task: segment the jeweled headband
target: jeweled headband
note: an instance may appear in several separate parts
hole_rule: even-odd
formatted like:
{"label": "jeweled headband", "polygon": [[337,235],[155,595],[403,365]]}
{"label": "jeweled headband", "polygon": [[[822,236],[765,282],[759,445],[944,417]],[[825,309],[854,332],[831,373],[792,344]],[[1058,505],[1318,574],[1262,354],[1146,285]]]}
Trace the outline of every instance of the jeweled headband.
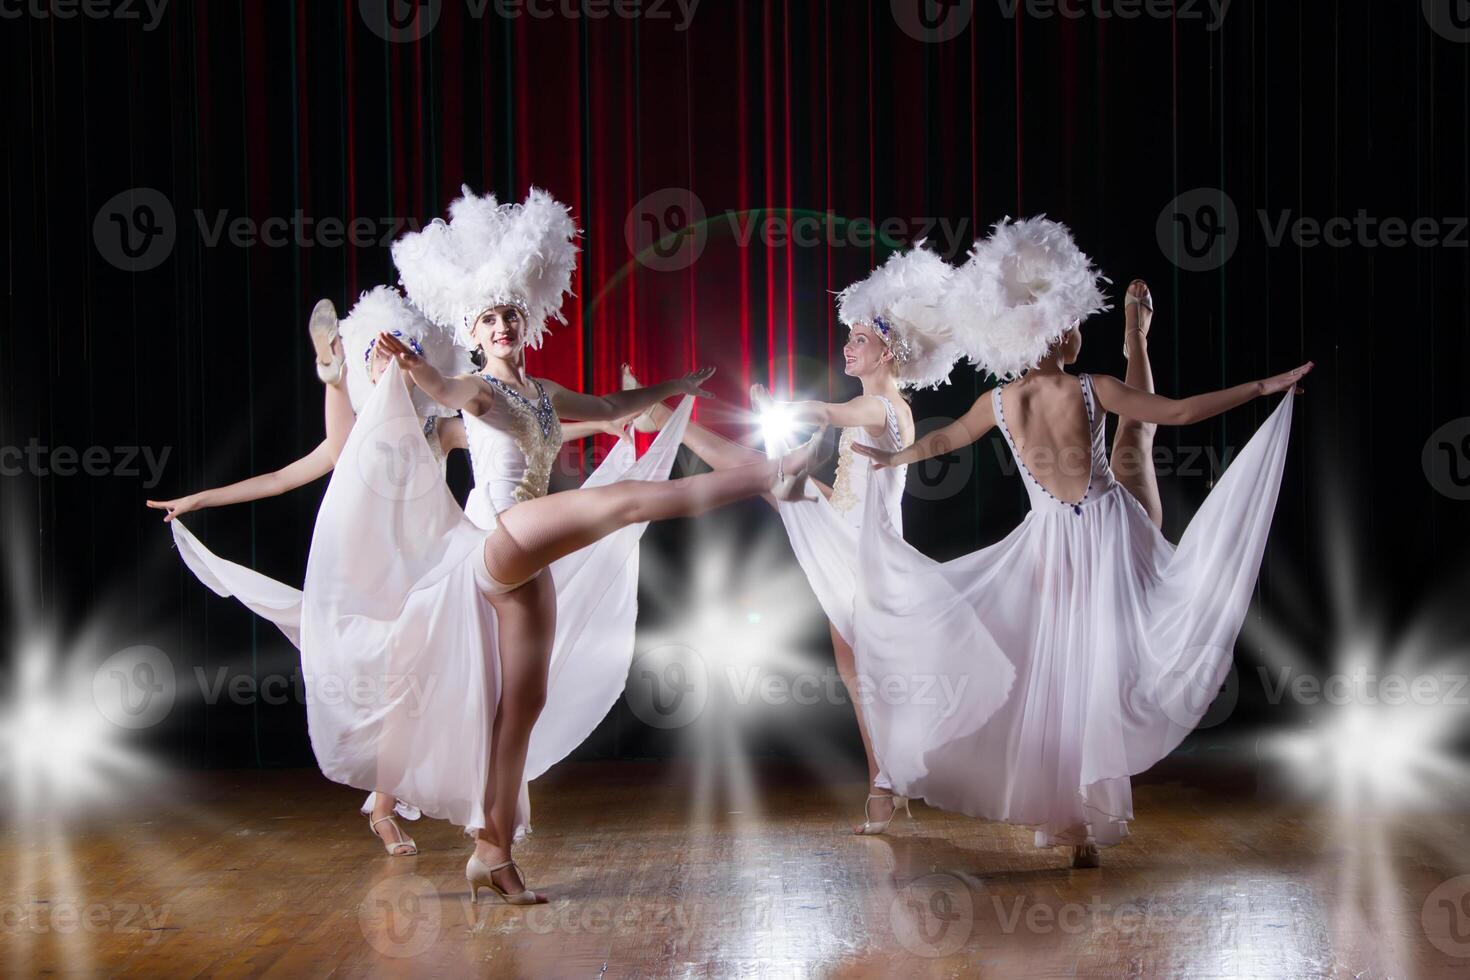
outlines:
{"label": "jeweled headband", "polygon": [[907,363],[913,353],[911,344],[905,339],[896,335],[891,325],[883,317],[874,317],[873,326],[878,330],[880,338],[884,345],[893,355],[896,362],[900,364]]}
{"label": "jeweled headband", "polygon": [[[405,340],[408,347],[418,356],[424,357],[424,349],[418,340],[411,338],[404,338],[403,332],[396,330],[390,331],[391,335]],[[365,362],[370,362],[378,337],[374,336],[368,345],[365,351],[364,358]]]}

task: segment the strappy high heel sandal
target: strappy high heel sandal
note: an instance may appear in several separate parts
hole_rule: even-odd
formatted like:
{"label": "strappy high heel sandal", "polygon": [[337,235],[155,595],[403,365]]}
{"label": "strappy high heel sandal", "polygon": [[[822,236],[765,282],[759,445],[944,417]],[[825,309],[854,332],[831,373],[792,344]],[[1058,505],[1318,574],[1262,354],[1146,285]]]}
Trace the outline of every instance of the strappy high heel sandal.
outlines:
{"label": "strappy high heel sandal", "polygon": [[336,384],[341,381],[344,364],[344,356],[332,348],[340,333],[337,312],[331,300],[324,298],[315,305],[310,316],[308,329],[316,354],[316,368],[318,376],[325,384]]}
{"label": "strappy high heel sandal", "polygon": [[[634,429],[639,432],[646,433],[658,432],[661,428],[654,418],[654,407],[650,406],[636,417],[632,423]],[[643,387],[631,370],[628,364],[624,363],[621,367],[621,385],[623,390],[629,390]]]}
{"label": "strappy high heel sandal", "polygon": [[[391,856],[412,856],[417,854],[416,843],[401,830],[396,821],[394,814],[390,814],[374,820],[369,817],[370,823],[370,831],[384,846],[387,853]],[[376,829],[378,825],[388,821],[394,830],[398,840],[390,842],[379,835]],[[406,847],[408,850],[399,850]]]}
{"label": "strappy high heel sandal", "polygon": [[1083,845],[1074,846],[1072,865],[1073,869],[1093,869],[1100,868],[1100,850],[1095,842],[1090,841]]}
{"label": "strappy high heel sandal", "polygon": [[806,450],[807,454],[806,461],[796,473],[788,475],[784,471],[785,454],[777,460],[777,480],[770,492],[776,499],[789,502],[805,499],[806,483],[812,471],[823,463],[832,450],[826,439],[829,427],[821,426],[798,451]]}
{"label": "strappy high heel sandal", "polygon": [[[1135,295],[1131,291],[1126,293],[1124,302],[1125,308],[1132,306],[1138,306],[1152,315],[1154,310],[1152,297],[1146,282],[1140,279],[1134,279],[1129,285],[1129,291],[1134,284],[1140,284],[1144,286],[1144,291],[1142,295]],[[1129,359],[1126,336],[1129,331],[1125,324],[1125,341],[1123,348],[1125,360]],[[1147,329],[1137,328],[1143,337],[1147,338]]]}
{"label": "strappy high heel sandal", "polygon": [[514,860],[508,860],[489,868],[472,854],[467,864],[465,872],[471,891],[471,905],[478,904],[478,892],[481,887],[489,887],[505,904],[518,906],[537,904],[541,901],[535,893],[526,887],[516,893],[508,893],[492,880],[493,873],[508,867],[513,867],[524,883],[524,876]]}
{"label": "strappy high heel sandal", "polygon": [[[865,821],[861,827],[854,830],[854,835],[880,835],[885,833],[893,819],[901,809],[912,820],[909,798],[894,794],[869,794],[865,801],[864,810]],[[882,821],[874,821],[869,818],[868,807],[873,799],[887,799],[892,801],[892,809],[888,818]]]}

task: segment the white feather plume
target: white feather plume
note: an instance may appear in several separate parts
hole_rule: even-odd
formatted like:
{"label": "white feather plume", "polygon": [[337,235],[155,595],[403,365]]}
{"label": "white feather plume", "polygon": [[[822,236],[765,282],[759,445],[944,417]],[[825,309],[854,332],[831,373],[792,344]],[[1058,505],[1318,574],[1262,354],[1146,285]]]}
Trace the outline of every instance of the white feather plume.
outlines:
{"label": "white feather plume", "polygon": [[904,387],[920,388],[935,387],[947,382],[951,369],[961,353],[937,306],[954,269],[921,240],[908,252],[895,253],[865,279],[844,289],[837,296],[839,320],[848,327],[861,323],[874,327],[880,318],[892,331],[885,339],[896,355],[898,383]]}
{"label": "white feather plume", "polygon": [[1111,308],[1099,284],[1109,282],[1077,246],[1067,226],[1042,216],[1017,221],[1007,218],[996,224],[989,236],[974,245],[967,261],[955,271],[939,307],[946,323],[950,325],[965,356],[978,367],[1006,381],[1036,366],[1069,328],[1094,314]]}
{"label": "white feather plume", "polygon": [[[372,344],[380,332],[398,333],[403,339],[417,342],[423,349],[426,360],[444,375],[457,375],[474,371],[468,355],[456,345],[451,332],[431,322],[410,305],[396,289],[385,285],[364,292],[340,324],[339,328],[346,364],[348,392],[354,411],[361,412],[373,388],[367,356]],[[419,388],[413,390],[413,401],[420,415],[454,415],[454,410],[436,403]]]}
{"label": "white feather plume", "polygon": [[565,321],[560,312],[576,266],[578,230],[567,207],[534,186],[523,203],[501,205],[492,194],[476,195],[466,186],[449,208],[449,221],[437,219],[421,230],[405,234],[392,245],[392,254],[408,297],[429,319],[452,332],[467,350],[475,346],[468,329],[481,312],[493,306],[514,305],[525,311],[525,341],[532,349],[541,346],[549,320]]}

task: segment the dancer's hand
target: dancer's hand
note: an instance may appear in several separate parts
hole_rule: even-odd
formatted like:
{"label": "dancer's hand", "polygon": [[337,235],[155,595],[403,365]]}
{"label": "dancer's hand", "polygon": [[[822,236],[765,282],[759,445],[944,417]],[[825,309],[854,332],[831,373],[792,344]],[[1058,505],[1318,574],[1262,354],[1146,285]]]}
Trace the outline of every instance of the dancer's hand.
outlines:
{"label": "dancer's hand", "polygon": [[714,397],[713,393],[706,390],[701,386],[716,373],[715,367],[705,367],[691,372],[676,382],[679,392],[683,394],[701,398],[707,398]]}
{"label": "dancer's hand", "polygon": [[870,459],[875,469],[883,469],[893,467],[896,453],[879,449],[853,441],[851,447],[853,451]]}
{"label": "dancer's hand", "polygon": [[164,522],[167,523],[182,515],[208,506],[203,493],[196,493],[179,498],[163,501],[147,500],[146,504],[149,508],[165,510]]}
{"label": "dancer's hand", "polygon": [[403,369],[410,373],[416,369],[426,366],[427,362],[410,348],[399,338],[387,332],[380,332],[377,339],[377,347],[394,358]]}
{"label": "dancer's hand", "polygon": [[1290,390],[1295,394],[1301,394],[1303,389],[1298,386],[1298,382],[1314,368],[1314,362],[1309,361],[1295,369],[1258,382],[1263,396]]}
{"label": "dancer's hand", "polygon": [[642,413],[631,413],[620,418],[602,423],[602,431],[632,445],[635,445],[630,428],[631,423]]}

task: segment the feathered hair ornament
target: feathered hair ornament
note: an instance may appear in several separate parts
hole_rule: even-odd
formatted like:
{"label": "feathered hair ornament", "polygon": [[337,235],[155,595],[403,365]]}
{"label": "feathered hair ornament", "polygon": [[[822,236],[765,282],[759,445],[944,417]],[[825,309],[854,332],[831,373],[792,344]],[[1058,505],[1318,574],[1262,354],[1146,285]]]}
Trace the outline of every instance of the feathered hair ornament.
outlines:
{"label": "feathered hair ornament", "polygon": [[997,223],[989,236],[975,244],[967,261],[955,271],[939,307],[965,356],[978,367],[1007,381],[1038,365],[1065,332],[1093,314],[1111,309],[1099,285],[1108,281],[1077,246],[1067,226],[1042,216],[1017,221],[1007,218]]}
{"label": "feathered hair ornament", "polygon": [[[469,373],[474,369],[466,353],[456,345],[451,332],[429,321],[410,305],[396,289],[385,285],[364,292],[339,325],[346,365],[348,392],[354,411],[361,412],[373,390],[371,378],[371,357],[379,333],[385,331],[399,337],[440,372],[449,376]],[[415,386],[412,395],[415,407],[421,417],[454,414],[454,410],[436,403]]]}
{"label": "feathered hair ornament", "polygon": [[501,205],[492,194],[476,195],[465,185],[460,196],[449,207],[449,220],[436,219],[419,231],[406,233],[393,244],[391,253],[410,301],[432,321],[453,332],[461,345],[471,350],[477,346],[471,336],[471,326],[485,310],[498,306],[514,306],[522,312],[526,345],[538,349],[547,333],[547,320],[565,321],[560,312],[576,265],[578,229],[567,207],[534,186],[523,203]]}
{"label": "feathered hair ornament", "polygon": [[945,260],[925,247],[922,239],[910,251],[893,254],[865,279],[842,290],[837,297],[839,320],[848,327],[864,323],[872,328],[895,357],[897,382],[903,387],[917,388],[936,387],[946,382],[960,351],[936,308],[953,270]]}

